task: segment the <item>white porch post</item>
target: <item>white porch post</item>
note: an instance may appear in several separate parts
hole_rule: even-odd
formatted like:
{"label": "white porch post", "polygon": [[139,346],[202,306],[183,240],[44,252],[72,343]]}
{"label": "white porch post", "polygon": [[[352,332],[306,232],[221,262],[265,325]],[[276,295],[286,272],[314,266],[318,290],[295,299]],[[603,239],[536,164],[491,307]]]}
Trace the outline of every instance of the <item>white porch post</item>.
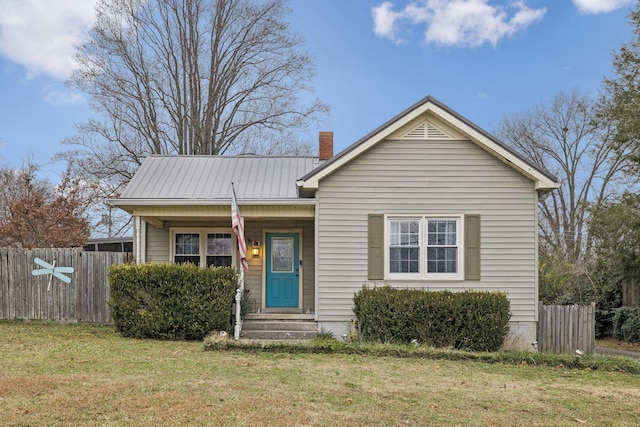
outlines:
{"label": "white porch post", "polygon": [[134,229],[135,259],[135,264],[142,264],[146,262],[146,222],[139,216],[134,216]]}

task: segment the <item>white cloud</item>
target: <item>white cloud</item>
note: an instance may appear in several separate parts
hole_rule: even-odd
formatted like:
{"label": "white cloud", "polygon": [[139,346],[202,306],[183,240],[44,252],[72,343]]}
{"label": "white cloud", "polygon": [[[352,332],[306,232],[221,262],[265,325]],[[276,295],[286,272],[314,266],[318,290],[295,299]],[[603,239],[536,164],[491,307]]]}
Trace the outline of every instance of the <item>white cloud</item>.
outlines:
{"label": "white cloud", "polygon": [[501,38],[509,37],[545,16],[546,8],[536,9],[529,8],[523,0],[513,1],[507,6],[492,6],[488,0],[422,0],[410,4],[400,11],[394,12],[391,0],[371,9],[374,20],[374,31],[376,35],[388,38],[397,44],[405,42],[398,33],[407,31],[405,25],[425,25],[424,42],[449,46],[476,47],[489,43],[495,46]]}
{"label": "white cloud", "polygon": [[395,21],[401,17],[401,13],[396,13],[392,11],[393,3],[386,1],[379,6],[372,8],[372,13],[374,20],[374,33],[379,36],[383,37],[387,37],[393,40],[396,40],[395,31]]}
{"label": "white cloud", "polygon": [[46,74],[58,79],[67,79],[75,65],[73,60],[74,46],[82,42],[84,36],[95,20],[94,4],[96,0],[2,0],[2,13],[0,13],[0,54],[8,59],[25,67],[27,71],[27,78],[31,79],[40,74]]}
{"label": "white cloud", "polygon": [[574,5],[576,6],[581,13],[588,14],[592,14],[607,13],[615,10],[627,5],[631,4],[633,0],[573,0]]}
{"label": "white cloud", "polygon": [[73,92],[67,89],[61,90],[57,89],[50,85],[46,85],[43,90],[43,97],[46,102],[53,106],[57,107],[61,107],[81,104],[85,103],[85,99],[83,95],[77,92]]}

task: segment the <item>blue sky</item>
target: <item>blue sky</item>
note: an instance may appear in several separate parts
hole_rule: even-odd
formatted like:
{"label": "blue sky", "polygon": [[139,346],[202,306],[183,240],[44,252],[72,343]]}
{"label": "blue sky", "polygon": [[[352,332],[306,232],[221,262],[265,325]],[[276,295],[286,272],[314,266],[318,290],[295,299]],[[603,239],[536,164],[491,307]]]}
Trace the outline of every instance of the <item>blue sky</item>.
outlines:
{"label": "blue sky", "polygon": [[[488,131],[493,131],[506,114],[523,112],[538,104],[548,102],[558,91],[578,89],[597,96],[603,76],[612,74],[612,52],[632,38],[627,16],[634,0],[417,0],[411,1],[389,0],[291,0],[290,22],[294,31],[304,38],[317,67],[316,95],[332,106],[332,116],[321,129],[311,129],[312,136],[321,130],[334,130],[336,153],[425,96],[431,95]],[[91,111],[81,94],[69,92],[64,83],[72,69],[73,44],[81,41],[84,33],[92,23],[92,0],[0,0],[0,166],[20,167],[27,158],[45,166],[44,171],[54,176],[63,165],[50,163],[50,158],[63,148],[60,141],[74,134],[74,124],[87,118]]]}

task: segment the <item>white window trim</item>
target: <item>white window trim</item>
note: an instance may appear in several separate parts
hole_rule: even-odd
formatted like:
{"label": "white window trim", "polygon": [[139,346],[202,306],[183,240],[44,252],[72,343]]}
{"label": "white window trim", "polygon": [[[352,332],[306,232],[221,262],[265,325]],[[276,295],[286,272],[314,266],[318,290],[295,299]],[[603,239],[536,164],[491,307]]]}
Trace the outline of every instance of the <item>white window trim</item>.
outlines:
{"label": "white window trim", "polygon": [[237,239],[231,228],[223,228],[219,227],[215,228],[181,227],[172,227],[170,230],[170,262],[175,264],[175,244],[176,234],[200,234],[199,244],[200,266],[202,267],[206,266],[207,248],[207,234],[213,234],[218,233],[231,234],[231,241],[232,247],[231,251],[232,259],[232,267],[236,265]]}
{"label": "white window trim", "polygon": [[[384,252],[385,278],[391,280],[433,280],[458,281],[464,279],[464,215],[458,214],[424,215],[406,214],[408,215],[385,215],[384,226]],[[456,274],[448,273],[427,273],[427,239],[428,227],[427,222],[430,220],[455,220],[457,223],[457,247],[458,253],[457,262],[458,270]],[[390,273],[390,220],[420,220],[420,244],[419,273]]]}

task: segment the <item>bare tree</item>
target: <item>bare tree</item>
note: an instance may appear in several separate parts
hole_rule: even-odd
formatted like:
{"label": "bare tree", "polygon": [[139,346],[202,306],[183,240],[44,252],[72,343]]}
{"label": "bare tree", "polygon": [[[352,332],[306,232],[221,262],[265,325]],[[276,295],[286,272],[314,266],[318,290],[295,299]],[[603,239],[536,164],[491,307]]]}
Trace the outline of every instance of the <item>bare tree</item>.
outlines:
{"label": "bare tree", "polygon": [[[25,198],[29,196],[30,191],[37,191],[43,194],[47,198],[51,196],[51,186],[46,180],[37,179],[37,174],[39,167],[30,161],[26,161],[21,169],[15,169],[7,167],[0,169],[0,219],[5,218],[11,214],[9,208],[11,203],[16,199]],[[29,186],[24,184],[29,181]]]}
{"label": "bare tree", "polygon": [[622,193],[631,183],[626,180],[625,173],[631,165],[626,152],[612,147],[609,143],[613,132],[607,125],[596,121],[595,103],[587,96],[576,91],[568,93],[562,92],[556,95],[549,105],[540,105],[523,114],[506,116],[497,134],[535,162],[556,175],[561,186],[539,202],[541,245],[543,251],[573,264],[583,259],[590,251],[591,242],[588,224],[590,203],[598,205],[607,200],[613,195]]}
{"label": "bare tree", "polygon": [[288,12],[287,0],[99,0],[97,7],[97,20],[88,41],[78,48],[77,57],[79,67],[68,83],[87,94],[98,116],[79,126],[77,135],[65,142],[77,146],[73,154],[78,170],[102,180],[113,179],[112,190],[117,192],[119,187],[130,179],[144,156],[151,154],[191,154],[216,155],[250,150],[265,153],[297,152],[309,149],[295,137],[328,113],[328,107],[314,97],[309,85],[315,73],[310,56],[300,52],[302,40],[292,34],[285,17]]}
{"label": "bare tree", "polygon": [[89,238],[90,230],[87,212],[93,202],[91,198],[92,192],[77,179],[72,177],[70,170],[65,173],[59,185],[54,186],[45,180],[38,179],[36,175],[38,168],[31,163],[21,170],[5,169],[0,170],[0,181],[1,185],[0,198],[0,247],[17,247],[22,248],[83,246]]}

